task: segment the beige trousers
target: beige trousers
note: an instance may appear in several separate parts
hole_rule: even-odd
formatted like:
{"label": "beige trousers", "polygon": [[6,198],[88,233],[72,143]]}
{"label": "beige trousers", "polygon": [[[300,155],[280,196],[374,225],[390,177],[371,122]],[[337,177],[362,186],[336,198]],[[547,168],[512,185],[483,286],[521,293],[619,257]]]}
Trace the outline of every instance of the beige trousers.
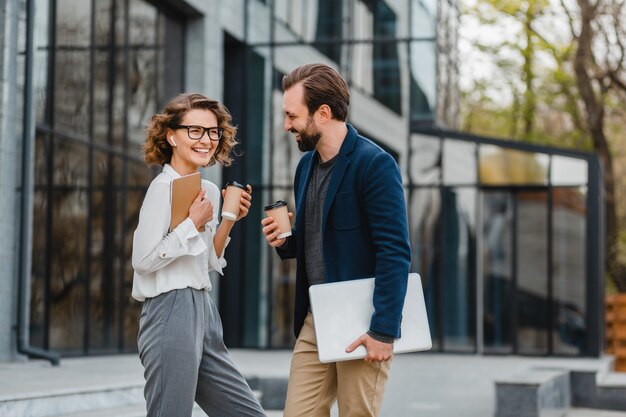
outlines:
{"label": "beige trousers", "polygon": [[328,417],[333,403],[337,400],[340,417],[375,417],[379,414],[392,358],[384,362],[373,362],[367,363],[363,359],[325,364],[319,361],[312,316],[309,311],[296,343],[293,354],[284,413],[284,417]]}

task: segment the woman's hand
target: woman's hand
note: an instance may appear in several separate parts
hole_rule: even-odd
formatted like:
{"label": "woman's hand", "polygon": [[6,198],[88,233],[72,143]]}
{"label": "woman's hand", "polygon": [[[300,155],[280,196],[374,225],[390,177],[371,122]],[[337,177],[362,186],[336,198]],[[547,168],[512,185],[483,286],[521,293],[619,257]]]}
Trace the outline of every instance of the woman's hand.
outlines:
{"label": "woman's hand", "polygon": [[[251,206],[252,192],[252,187],[247,183],[247,192],[245,191],[242,192],[240,202],[239,215],[235,221],[238,221],[248,215]],[[224,188],[222,191],[222,199],[224,199],[225,194],[226,190]],[[222,221],[228,221],[228,219],[223,218]]]}
{"label": "woman's hand", "polygon": [[189,216],[195,225],[197,230],[201,230],[202,227],[213,219],[213,207],[209,199],[205,197],[206,191],[203,187],[199,192],[197,196],[190,207],[189,212]]}

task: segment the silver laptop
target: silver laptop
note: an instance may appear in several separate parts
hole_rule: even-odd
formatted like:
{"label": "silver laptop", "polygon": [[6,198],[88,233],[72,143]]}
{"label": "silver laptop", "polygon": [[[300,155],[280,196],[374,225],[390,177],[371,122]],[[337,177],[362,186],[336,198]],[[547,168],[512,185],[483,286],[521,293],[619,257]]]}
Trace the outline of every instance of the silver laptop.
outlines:
{"label": "silver laptop", "polygon": [[[364,346],[360,346],[354,351],[346,354],[345,349],[354,341],[369,329],[371,317],[374,311],[373,302],[374,278],[368,278],[341,282],[314,285],[309,288],[310,299],[317,341],[318,352],[320,361],[324,363],[358,359],[366,356],[366,350]],[[426,350],[430,349],[432,345],[420,276],[415,273],[410,273],[408,279],[408,287],[402,314],[401,337],[394,342],[394,354],[408,352]]]}

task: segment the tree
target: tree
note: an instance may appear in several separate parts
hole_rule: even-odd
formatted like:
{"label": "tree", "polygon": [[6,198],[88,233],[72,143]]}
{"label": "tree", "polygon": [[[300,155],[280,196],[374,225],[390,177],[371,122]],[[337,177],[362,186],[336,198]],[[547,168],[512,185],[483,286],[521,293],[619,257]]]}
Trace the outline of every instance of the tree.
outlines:
{"label": "tree", "polygon": [[578,16],[575,16],[561,0],[562,5],[568,16],[572,35],[576,44],[576,51],[573,62],[578,90],[586,111],[586,124],[595,149],[602,160],[604,167],[604,175],[607,246],[606,261],[607,271],[620,291],[626,291],[626,264],[621,261],[619,254],[620,244],[618,222],[613,158],[606,133],[606,114],[612,94],[626,93],[625,62],[624,28],[621,23],[626,14],[623,0],[577,0]]}
{"label": "tree", "polygon": [[[464,95],[466,114],[465,127],[476,133],[506,135],[522,140],[596,151],[602,160],[604,175],[607,250],[606,270],[620,291],[626,291],[626,257],[619,244],[626,246],[626,206],[617,204],[619,196],[615,173],[615,154],[626,163],[626,151],[622,154],[613,153],[611,144],[620,143],[626,118],[626,110],[623,105],[626,98],[626,31],[623,25],[626,17],[625,0],[561,0],[557,3],[543,0],[476,0],[475,6],[466,9],[466,15],[472,16],[483,24],[500,26],[500,31],[515,30],[514,43],[507,38],[475,48],[489,55],[498,75],[492,75],[489,80],[477,79]],[[491,93],[485,82],[494,87],[493,81],[501,77],[508,80],[499,84],[507,91],[508,101],[490,99]],[[513,57],[506,62],[502,60],[502,50],[513,51]],[[507,67],[513,65],[518,70],[512,71]]]}

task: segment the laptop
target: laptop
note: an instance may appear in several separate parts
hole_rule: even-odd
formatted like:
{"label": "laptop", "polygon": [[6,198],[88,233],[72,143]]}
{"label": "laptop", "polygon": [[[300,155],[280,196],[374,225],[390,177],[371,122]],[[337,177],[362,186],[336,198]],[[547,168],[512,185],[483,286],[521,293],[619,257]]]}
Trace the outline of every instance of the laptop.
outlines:
{"label": "laptop", "polygon": [[[346,348],[359,337],[368,331],[372,315],[374,311],[373,304],[374,277],[348,281],[314,285],[309,288],[309,292],[317,343],[319,359],[323,363],[358,359],[366,357],[366,349],[362,345],[350,353],[345,352]],[[420,276],[416,272],[408,275],[408,287],[402,314],[401,331],[401,338],[395,341],[393,350],[394,354],[427,350],[431,348],[432,344]]]}

